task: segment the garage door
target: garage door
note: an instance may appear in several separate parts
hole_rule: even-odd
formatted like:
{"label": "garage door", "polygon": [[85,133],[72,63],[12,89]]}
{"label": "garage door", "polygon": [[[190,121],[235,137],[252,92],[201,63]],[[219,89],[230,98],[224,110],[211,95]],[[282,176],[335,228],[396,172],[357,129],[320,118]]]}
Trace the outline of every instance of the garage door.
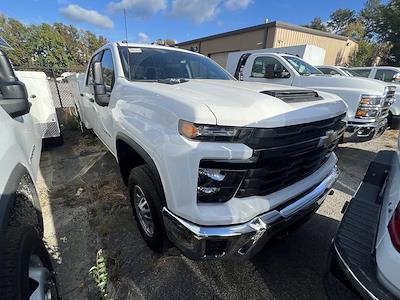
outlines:
{"label": "garage door", "polygon": [[210,58],[212,59],[220,65],[225,68],[226,66],[228,54],[228,52],[222,52],[224,53],[220,53],[210,54]]}

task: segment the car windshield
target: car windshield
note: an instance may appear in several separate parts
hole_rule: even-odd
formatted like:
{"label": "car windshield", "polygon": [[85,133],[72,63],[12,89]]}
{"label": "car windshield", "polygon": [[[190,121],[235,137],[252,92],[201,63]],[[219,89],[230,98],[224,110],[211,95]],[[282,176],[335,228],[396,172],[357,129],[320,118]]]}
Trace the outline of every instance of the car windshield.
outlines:
{"label": "car windshield", "polygon": [[283,56],[284,59],[288,61],[291,66],[301,75],[321,74],[323,74],[321,71],[299,58],[291,56]]}
{"label": "car windshield", "polygon": [[364,77],[360,75],[362,74],[360,74],[356,71],[351,69],[346,69],[348,73],[349,72],[352,76],[360,77]]}
{"label": "car windshield", "polygon": [[340,68],[347,76],[352,77],[355,75],[351,72],[351,70],[347,68],[342,67]]}
{"label": "car windshield", "polygon": [[208,58],[195,54],[173,50],[157,48],[135,47],[121,47],[119,49],[122,64],[126,78],[132,81],[155,81],[174,78],[197,79],[212,79],[231,80],[232,78],[224,69]]}

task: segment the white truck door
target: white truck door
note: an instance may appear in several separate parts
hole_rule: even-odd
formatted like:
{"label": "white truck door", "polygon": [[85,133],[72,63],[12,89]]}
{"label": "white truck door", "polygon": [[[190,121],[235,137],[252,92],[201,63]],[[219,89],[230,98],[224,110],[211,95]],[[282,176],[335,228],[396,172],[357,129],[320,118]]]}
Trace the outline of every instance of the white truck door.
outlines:
{"label": "white truck door", "polygon": [[287,85],[291,86],[293,82],[294,75],[290,69],[286,68],[284,64],[274,57],[267,54],[262,54],[260,55],[252,55],[248,58],[245,66],[243,69],[243,79],[246,81],[260,82],[264,82],[278,84]]}
{"label": "white truck door", "polygon": [[[108,148],[113,152],[114,146],[112,132],[113,125],[111,113],[111,109],[107,106],[101,106],[94,102],[95,110],[97,114],[97,132],[96,132],[99,137]],[[113,57],[110,49],[104,50],[100,60],[102,65],[103,80],[107,90],[107,93],[109,93],[112,99],[112,92],[115,80],[115,72],[114,68]]]}

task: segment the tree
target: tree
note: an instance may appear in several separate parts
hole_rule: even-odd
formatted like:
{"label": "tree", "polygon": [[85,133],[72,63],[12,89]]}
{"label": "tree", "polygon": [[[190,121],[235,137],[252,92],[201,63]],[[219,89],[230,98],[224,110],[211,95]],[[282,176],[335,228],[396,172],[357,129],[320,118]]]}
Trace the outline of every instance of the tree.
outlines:
{"label": "tree", "polygon": [[328,28],[333,32],[339,34],[341,34],[343,29],[344,29],[351,23],[355,22],[356,20],[356,13],[354,10],[346,9],[339,9],[335,11],[330,15],[330,21],[328,21]]}
{"label": "tree", "polygon": [[28,44],[32,47],[33,59],[37,65],[48,67],[57,68],[68,68],[72,66],[72,62],[68,58],[68,54],[65,52],[66,46],[65,42],[59,32],[58,32],[49,24],[44,23],[40,25],[35,25],[31,26],[32,32],[28,41]]}
{"label": "tree", "polygon": [[358,45],[358,49],[352,56],[350,59],[349,64],[351,67],[355,67],[372,66],[380,63],[383,61],[387,60],[387,57],[390,56],[391,45],[388,43],[378,43],[370,42],[365,40],[361,40]]}
{"label": "tree", "polygon": [[317,17],[313,19],[313,21],[309,24],[303,25],[301,26],[305,27],[322,31],[326,32],[328,31],[326,27],[323,22],[322,22],[320,17]]}
{"label": "tree", "polygon": [[6,51],[15,66],[35,66],[59,68],[83,68],[87,63],[92,53],[98,48],[107,43],[107,39],[101,36],[98,37],[89,31],[79,30],[72,25],[67,25],[60,23],[55,23],[52,25],[45,23],[38,25],[25,25],[16,20],[0,14],[0,35],[14,48]]}
{"label": "tree", "polygon": [[27,43],[27,41],[30,35],[29,29],[17,20],[0,15],[0,34],[10,45],[14,49],[10,50],[5,50],[14,64],[19,65],[23,64],[28,65],[32,63],[31,59],[32,57],[31,49]]}
{"label": "tree", "polygon": [[363,39],[365,35],[365,29],[363,23],[359,20],[356,21],[351,23],[342,29],[341,34],[354,40],[359,41]]}
{"label": "tree", "polygon": [[376,35],[377,26],[379,22],[380,15],[382,7],[381,1],[379,0],[368,0],[363,8],[360,13],[359,19],[362,23],[364,28],[365,33],[365,37],[369,40],[376,40],[377,36]]}
{"label": "tree", "polygon": [[390,52],[390,56],[386,57],[383,62],[388,64],[395,65],[400,65],[400,0],[390,0],[386,5],[382,5],[379,10],[378,19],[376,23],[376,32],[378,36],[378,40],[383,43],[388,43],[392,45]]}

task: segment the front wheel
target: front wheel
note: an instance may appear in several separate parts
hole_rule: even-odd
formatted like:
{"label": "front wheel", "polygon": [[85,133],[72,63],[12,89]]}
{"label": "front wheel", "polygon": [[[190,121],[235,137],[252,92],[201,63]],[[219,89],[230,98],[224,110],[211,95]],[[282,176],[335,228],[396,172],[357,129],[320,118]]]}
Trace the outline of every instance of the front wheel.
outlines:
{"label": "front wheel", "polygon": [[151,249],[159,254],[164,251],[167,245],[167,240],[165,234],[164,226],[162,216],[162,199],[158,192],[153,173],[147,165],[143,165],[132,169],[130,173],[128,186],[129,190],[129,195],[137,225],[143,238]]}
{"label": "front wheel", "polygon": [[51,262],[46,249],[39,235],[33,226],[11,227],[7,228],[2,255],[0,258],[0,299],[13,299],[17,300],[28,299],[59,299]]}

